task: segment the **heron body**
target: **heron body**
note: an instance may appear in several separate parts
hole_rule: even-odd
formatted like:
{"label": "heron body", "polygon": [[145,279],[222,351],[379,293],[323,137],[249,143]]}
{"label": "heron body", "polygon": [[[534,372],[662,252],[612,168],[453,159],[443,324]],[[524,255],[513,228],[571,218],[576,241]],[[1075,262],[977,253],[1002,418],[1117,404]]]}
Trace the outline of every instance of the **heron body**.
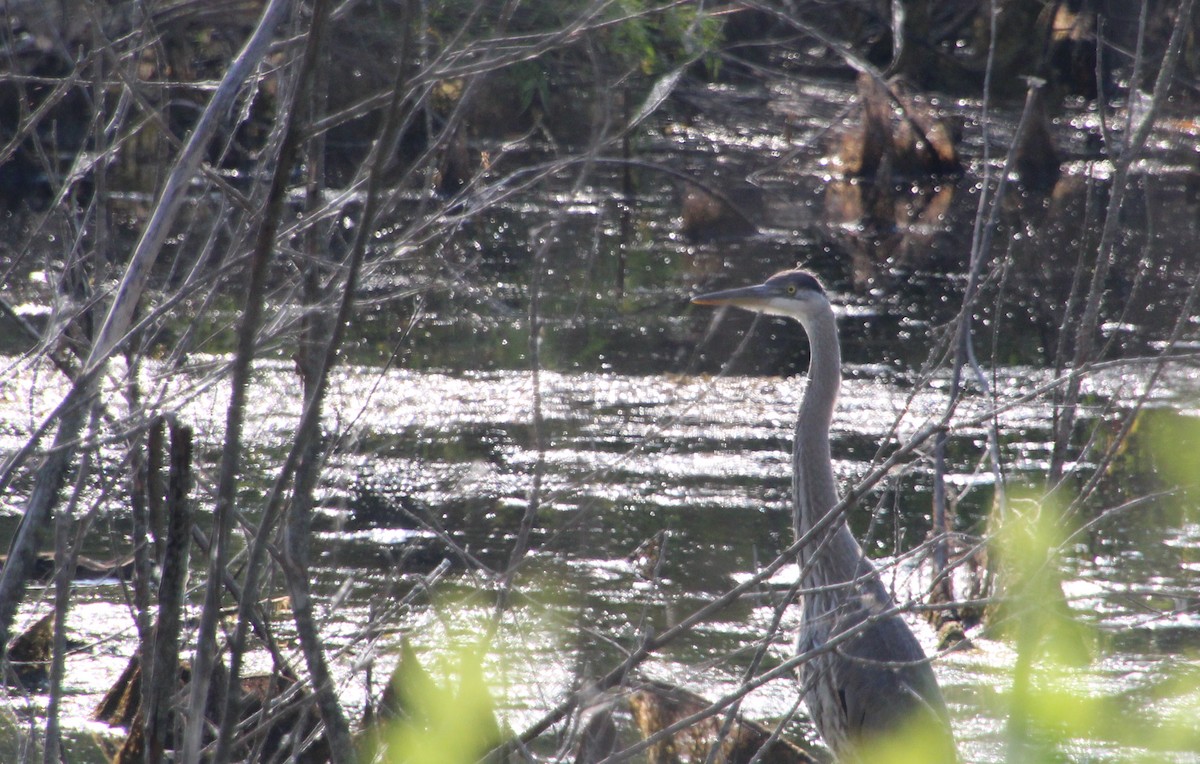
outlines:
{"label": "heron body", "polygon": [[933,732],[932,761],[956,761],[945,702],[923,650],[905,621],[892,611],[893,603],[872,563],[866,558],[841,515],[830,516],[839,499],[831,458],[829,433],[841,379],[841,355],[834,310],[818,280],[806,271],[790,270],[776,274],[762,284],[698,296],[693,302],[709,305],[728,305],[798,320],[808,336],[811,352],[808,384],[798,413],[793,448],[793,527],[797,539],[804,540],[799,553],[803,599],[801,624],[797,639],[798,654],[813,653],[800,670],[805,702],[821,737],[840,760],[855,760],[860,747],[916,721]]}

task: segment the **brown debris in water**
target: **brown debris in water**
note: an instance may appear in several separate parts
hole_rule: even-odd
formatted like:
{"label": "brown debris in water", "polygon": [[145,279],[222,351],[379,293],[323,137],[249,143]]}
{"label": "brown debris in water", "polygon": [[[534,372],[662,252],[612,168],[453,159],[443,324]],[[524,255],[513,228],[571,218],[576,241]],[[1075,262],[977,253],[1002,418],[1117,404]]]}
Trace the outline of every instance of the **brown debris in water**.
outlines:
{"label": "brown debris in water", "polygon": [[837,151],[838,162],[846,175],[863,177],[894,176],[909,177],[956,174],[962,171],[955,144],[954,130],[937,115],[929,102],[914,95],[901,79],[895,78],[885,83],[868,74],[860,74],[858,80],[860,120],[857,126],[843,133]]}
{"label": "brown debris in water", "polygon": [[[806,764],[823,760],[811,752],[781,737],[771,741],[771,730],[738,714],[725,738],[717,739],[726,718],[724,713],[716,713],[652,745],[647,753],[650,764],[671,764],[682,761],[705,761],[709,751],[715,744],[720,747],[715,761],[724,764],[743,764],[754,759],[765,764]],[[629,696],[628,702],[639,731],[646,738],[711,705],[705,698],[682,688],[660,682],[646,682]],[[764,745],[768,746],[761,756],[755,758]]]}

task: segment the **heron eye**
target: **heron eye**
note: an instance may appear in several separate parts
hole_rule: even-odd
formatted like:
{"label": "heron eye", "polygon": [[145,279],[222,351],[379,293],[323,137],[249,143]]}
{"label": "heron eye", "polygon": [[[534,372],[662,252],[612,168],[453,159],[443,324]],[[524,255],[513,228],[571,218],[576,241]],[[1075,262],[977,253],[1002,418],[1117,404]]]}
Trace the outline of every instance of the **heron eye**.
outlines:
{"label": "heron eye", "polygon": [[789,295],[794,295],[797,291],[797,287],[794,285],[790,285],[785,289]]}

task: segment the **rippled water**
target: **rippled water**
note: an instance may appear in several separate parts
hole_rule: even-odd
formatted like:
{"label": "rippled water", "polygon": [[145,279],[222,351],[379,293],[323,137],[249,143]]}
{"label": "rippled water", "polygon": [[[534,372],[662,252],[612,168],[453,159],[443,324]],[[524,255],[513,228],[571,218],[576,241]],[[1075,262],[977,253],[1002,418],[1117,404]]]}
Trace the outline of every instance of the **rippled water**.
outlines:
{"label": "rippled water", "polygon": [[[573,194],[561,183],[483,214],[462,232],[462,279],[407,272],[408,252],[372,262],[346,365],[336,370],[325,424],[334,441],[320,486],[314,569],[324,628],[349,708],[362,709],[369,664],[375,691],[394,663],[401,634],[426,656],[487,627],[504,567],[539,473],[539,516],[489,667],[506,722],[518,732],[542,716],[582,679],[607,672],[650,626],[659,633],[769,563],[790,541],[789,443],[807,355],[800,329],[783,322],[753,320],[687,305],[694,290],[750,281],[801,260],[821,274],[841,304],[846,378],[833,431],[834,471],[847,487],[945,408],[947,376],[923,371],[959,305],[982,160],[976,158],[963,180],[900,188],[883,218],[871,212],[866,188],[831,177],[821,140],[850,92],[845,83],[777,82],[766,88],[701,88],[687,94],[697,117],[644,135],[639,154],[728,187],[746,201],[758,235],[698,244],[681,237],[674,181],[648,173],[641,177],[632,236],[621,231],[616,171]],[[1115,511],[1073,536],[1064,550],[1065,590],[1075,615],[1099,630],[1094,663],[1063,680],[1082,696],[1111,699],[1137,728],[1200,705],[1199,680],[1166,694],[1162,687],[1200,674],[1200,519],[1193,505],[1168,495]],[[1084,158],[1067,163],[1063,187],[1048,198],[1016,193],[1000,224],[1009,261],[1004,298],[980,309],[980,343],[993,393],[974,392],[958,410],[948,450],[960,532],[981,534],[992,499],[992,474],[983,462],[986,421],[974,419],[995,407],[1008,480],[1039,484],[1050,459],[1052,407],[1032,393],[1051,381],[1058,315],[1076,266],[1091,178],[1104,179],[1107,167]],[[1154,154],[1129,207],[1116,282],[1125,312],[1106,324],[1107,358],[1138,357],[1159,349],[1198,249],[1195,178],[1164,150]],[[86,720],[136,644],[126,588],[112,581],[79,586],[68,623],[75,646],[68,658],[65,714],[77,761],[103,760],[89,741],[116,735]],[[795,571],[787,569],[655,656],[644,671],[712,698],[736,688]],[[920,453],[868,494],[849,520],[903,603],[925,595],[932,466]],[[972,632],[977,650],[949,653],[936,661],[965,761],[1002,761],[1014,649],[1008,641]],[[211,496],[228,396],[217,370],[227,359],[216,351],[169,375],[151,364],[142,369],[145,396],[196,429],[199,497]],[[246,510],[253,515],[293,433],[300,409],[299,382],[288,359],[258,365],[247,423]],[[59,375],[11,356],[0,357],[0,455],[16,449],[66,391]],[[89,492],[100,508],[83,553],[109,558],[127,550],[130,531],[123,490],[123,456],[106,444],[102,469]],[[1111,366],[1086,378],[1081,430],[1111,433],[1148,380],[1148,363]],[[1162,487],[1137,441],[1080,512],[1086,520]],[[539,377],[529,373],[528,255],[552,213],[565,216],[546,255]],[[1145,404],[1154,411],[1195,413],[1200,383],[1188,367],[1171,368]],[[1128,761],[1137,754],[1136,729],[1117,729],[1071,742],[1070,759]],[[795,685],[780,680],[751,693],[742,710],[758,720],[777,720],[795,704]],[[19,484],[0,500],[0,537],[9,537],[29,486]],[[433,594],[393,608],[443,558],[453,563]],[[1077,151],[1089,128],[1088,114],[1074,114],[1059,125],[1066,147]],[[656,580],[636,550],[664,531],[663,564]],[[425,289],[422,321],[398,338],[416,309],[399,297],[415,280]],[[45,696],[10,697],[9,708],[23,721],[44,713]],[[1132,264],[1150,244],[1164,255],[1134,290]],[[1194,762],[1199,732],[1154,757]],[[37,589],[21,611],[23,623],[46,611],[51,592]],[[786,632],[769,644],[769,661],[788,654]],[[922,619],[909,619],[929,651],[935,636]],[[278,615],[279,641],[292,648],[292,625]],[[114,381],[108,399],[119,407],[121,384]],[[788,731],[813,736],[803,719]],[[734,183],[754,174],[753,189]],[[783,141],[781,121],[796,132]]]}
{"label": "rippled water", "polygon": [[[768,563],[788,542],[788,442],[802,378],[639,376],[542,372],[540,380],[545,439],[541,503],[533,552],[519,573],[519,597],[503,624],[503,647],[493,668],[508,723],[519,730],[539,717],[580,678],[601,673],[618,661],[648,623],[660,631]],[[532,376],[523,372],[455,373],[392,371],[360,367],[338,370],[327,424],[341,435],[322,488],[315,577],[328,609],[324,630],[344,680],[343,695],[353,707],[365,698],[363,666],[374,656],[386,671],[402,633],[424,651],[482,630],[492,613],[493,574],[465,564],[418,525],[431,520],[486,567],[501,568],[528,497],[538,451],[530,433]],[[1078,673],[1079,691],[1132,703],[1157,702],[1154,690],[1182,670],[1198,671],[1192,652],[1200,640],[1195,594],[1200,555],[1200,524],[1194,514],[1151,504],[1113,518],[1068,548],[1066,591],[1077,614],[1105,635],[1095,665]],[[879,443],[894,427],[902,438],[941,413],[941,383],[914,387],[902,374],[851,365],[834,430],[835,471],[846,485],[866,474]],[[732,689],[795,571],[786,569],[752,595],[664,650],[645,667],[646,672],[713,697]],[[68,622],[78,646],[68,658],[67,726],[85,738],[99,730],[85,718],[132,651],[136,636],[117,583],[82,586]],[[918,458],[865,500],[851,519],[903,602],[921,593],[929,576],[919,545],[928,524],[928,463]],[[1007,643],[975,634],[977,650],[946,655],[936,662],[966,761],[1002,760],[1003,702],[1015,653]],[[262,364],[251,418],[252,464],[266,465],[288,437],[299,413],[297,384],[288,364]],[[1023,404],[1001,414],[1001,430],[1019,434],[1006,447],[1013,478],[1041,469],[1047,411]],[[226,402],[219,384],[197,392],[179,376],[170,388],[186,392],[179,415],[196,426],[199,454],[215,454]],[[956,433],[954,485],[976,489],[963,497],[960,526],[978,530],[979,510],[991,495],[973,460],[982,429],[969,426]],[[368,641],[390,594],[404,591],[443,554],[456,562],[436,596],[388,618],[378,644]],[[55,396],[49,376],[25,374],[18,381],[44,394],[22,412],[5,406],[5,449]],[[750,695],[743,709],[755,718],[776,719],[795,703],[794,685],[780,680]],[[95,526],[90,554],[119,550],[128,530],[116,495]],[[662,579],[653,583],[633,554],[640,543],[667,530]],[[1004,372],[999,402],[1015,398],[1047,376],[1023,368]],[[1109,397],[1144,376],[1133,367],[1095,378],[1090,389]],[[1079,741],[1083,759],[1121,758],[1129,744],[1119,739]],[[958,415],[964,422],[992,403],[977,396]],[[35,696],[12,706],[20,715],[37,712],[42,700]],[[934,635],[921,619],[911,620],[930,650]],[[770,655],[785,656],[789,640],[781,634]],[[43,607],[36,592],[25,609],[26,617]],[[287,645],[291,626],[279,616],[280,639]],[[7,504],[3,522],[10,527],[17,507]],[[906,554],[891,568],[897,540]]]}

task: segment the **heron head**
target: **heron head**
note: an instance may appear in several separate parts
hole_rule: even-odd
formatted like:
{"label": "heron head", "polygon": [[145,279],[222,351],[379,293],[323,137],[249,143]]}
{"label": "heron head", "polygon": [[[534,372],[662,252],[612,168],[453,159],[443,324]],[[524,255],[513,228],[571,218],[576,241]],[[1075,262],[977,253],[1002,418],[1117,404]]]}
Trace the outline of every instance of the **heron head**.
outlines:
{"label": "heron head", "polygon": [[818,280],[807,271],[796,269],[776,273],[761,284],[704,294],[693,298],[692,303],[704,305],[729,305],[757,312],[795,318],[803,322],[817,310],[828,310],[830,305],[824,289]]}

